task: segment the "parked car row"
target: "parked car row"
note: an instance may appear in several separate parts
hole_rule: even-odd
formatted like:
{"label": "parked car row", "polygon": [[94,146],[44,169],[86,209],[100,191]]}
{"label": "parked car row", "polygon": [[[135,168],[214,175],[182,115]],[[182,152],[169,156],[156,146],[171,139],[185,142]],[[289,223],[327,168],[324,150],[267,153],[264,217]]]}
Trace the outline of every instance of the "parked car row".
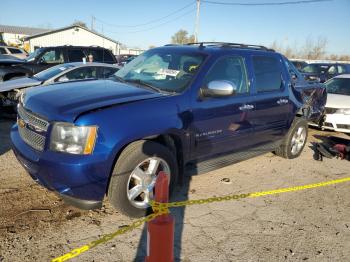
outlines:
{"label": "parked car row", "polygon": [[344,63],[331,62],[325,63],[326,62],[321,63],[317,62],[307,63],[305,61],[299,60],[293,60],[291,61],[294,65],[303,75],[305,79],[306,80],[312,82],[319,82],[323,83],[332,78],[338,75],[345,74],[349,74],[350,72],[350,64]]}
{"label": "parked car row", "polygon": [[118,64],[116,59],[110,50],[101,47],[69,46],[58,46],[56,47],[45,47],[37,49],[24,60],[12,59],[4,59],[0,60],[0,82],[9,80],[15,78],[26,76],[31,76],[50,67],[60,64],[86,61],[113,64]]}

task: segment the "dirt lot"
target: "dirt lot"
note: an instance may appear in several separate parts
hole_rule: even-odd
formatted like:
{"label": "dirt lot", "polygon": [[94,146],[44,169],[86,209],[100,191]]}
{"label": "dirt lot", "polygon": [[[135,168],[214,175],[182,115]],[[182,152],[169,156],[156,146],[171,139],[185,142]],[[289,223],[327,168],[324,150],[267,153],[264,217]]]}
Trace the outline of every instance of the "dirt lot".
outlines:
{"label": "dirt lot", "polygon": [[[346,183],[308,190],[252,199],[244,199],[234,202],[213,203],[205,206],[194,206],[173,210],[176,220],[175,253],[176,260],[187,261],[349,261],[350,253],[350,181]],[[0,121],[0,261],[47,261],[53,258],[96,239],[103,234],[112,232],[120,227],[129,224],[132,220],[114,211],[107,201],[100,211],[82,211],[66,205],[52,193],[35,184],[16,160],[10,149],[9,130],[12,123]],[[193,199],[230,194],[260,191],[307,184],[342,178],[350,176],[350,162],[333,159],[326,159],[322,162],[313,160],[313,153],[308,144],[300,158],[289,161],[275,156],[271,153],[212,172],[198,176],[188,177],[183,188],[177,190],[174,200]],[[99,246],[78,257],[73,261],[142,261],[146,251],[145,228],[140,228]],[[309,141],[332,136],[350,137],[333,133],[322,132],[312,129],[309,135]]]}

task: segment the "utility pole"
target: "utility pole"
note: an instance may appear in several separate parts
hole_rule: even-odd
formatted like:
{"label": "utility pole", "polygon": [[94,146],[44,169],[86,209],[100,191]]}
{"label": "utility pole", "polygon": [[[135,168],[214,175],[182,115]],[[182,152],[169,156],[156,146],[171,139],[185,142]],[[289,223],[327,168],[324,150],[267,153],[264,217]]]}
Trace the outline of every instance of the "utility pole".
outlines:
{"label": "utility pole", "polygon": [[194,36],[195,38],[195,42],[198,42],[199,27],[199,23],[200,9],[200,0],[196,0],[196,13],[195,28]]}
{"label": "utility pole", "polygon": [[92,14],[91,19],[91,31],[94,31],[95,19],[96,19]]}

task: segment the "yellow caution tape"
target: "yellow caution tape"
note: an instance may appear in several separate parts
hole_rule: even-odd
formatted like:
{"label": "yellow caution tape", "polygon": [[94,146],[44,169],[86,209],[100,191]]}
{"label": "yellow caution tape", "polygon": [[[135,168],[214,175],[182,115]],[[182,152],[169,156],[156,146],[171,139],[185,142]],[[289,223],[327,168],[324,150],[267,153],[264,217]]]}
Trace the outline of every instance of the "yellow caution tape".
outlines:
{"label": "yellow caution tape", "polygon": [[134,229],[141,226],[143,223],[148,222],[152,220],[158,216],[163,215],[169,213],[169,208],[174,207],[180,207],[190,205],[206,204],[208,203],[235,200],[246,198],[254,198],[263,196],[279,194],[289,192],[297,191],[314,188],[337,184],[346,182],[350,181],[350,177],[345,178],[301,186],[291,187],[268,191],[255,192],[251,193],[235,195],[230,195],[219,197],[213,197],[205,199],[191,200],[176,202],[162,203],[151,201],[151,205],[154,213],[143,218],[135,221],[130,225],[119,229],[112,233],[104,235],[103,237],[88,244],[80,247],[69,252],[62,256],[56,258],[51,261],[54,262],[62,262],[78,256],[83,253],[95,247],[100,244],[104,243],[116,237],[117,236],[133,230]]}

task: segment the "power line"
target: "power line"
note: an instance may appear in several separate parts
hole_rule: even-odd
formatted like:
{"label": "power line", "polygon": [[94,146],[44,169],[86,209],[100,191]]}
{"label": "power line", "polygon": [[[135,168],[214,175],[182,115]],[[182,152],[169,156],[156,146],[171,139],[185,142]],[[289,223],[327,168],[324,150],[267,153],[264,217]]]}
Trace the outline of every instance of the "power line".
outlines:
{"label": "power line", "polygon": [[181,18],[191,13],[193,14],[194,10],[196,10],[197,9],[192,9],[189,11],[184,13],[180,16],[178,16],[168,21],[162,23],[156,26],[153,26],[153,27],[141,30],[134,31],[118,32],[107,30],[105,30],[106,32],[118,34],[136,33],[142,32],[149,31],[162,26],[169,23],[176,21]]}
{"label": "power line", "polygon": [[167,15],[160,18],[155,19],[141,24],[131,25],[120,25],[108,23],[100,19],[95,17],[96,20],[108,26],[113,27],[126,27],[130,28],[137,27],[141,27],[147,25],[152,24],[165,19],[173,15],[178,13],[187,8],[195,4],[195,1],[190,1],[192,2],[182,7]]}
{"label": "power line", "polygon": [[302,0],[294,1],[274,2],[268,2],[256,3],[252,3],[232,2],[219,2],[206,0],[202,0],[203,3],[220,5],[224,5],[241,6],[269,6],[286,5],[290,5],[305,4],[321,2],[325,2],[334,1],[332,0]]}

